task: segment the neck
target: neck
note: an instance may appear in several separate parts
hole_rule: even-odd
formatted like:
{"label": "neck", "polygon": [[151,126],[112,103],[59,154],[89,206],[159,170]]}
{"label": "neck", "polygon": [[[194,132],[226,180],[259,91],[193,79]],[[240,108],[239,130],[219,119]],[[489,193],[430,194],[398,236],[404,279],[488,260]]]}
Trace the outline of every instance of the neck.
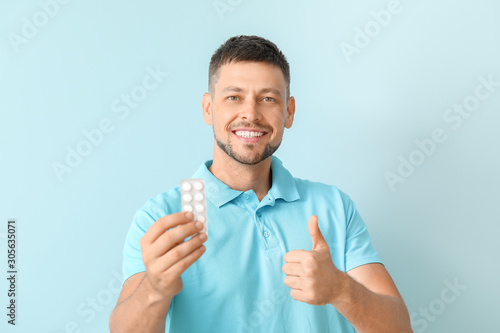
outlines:
{"label": "neck", "polygon": [[232,189],[239,191],[246,191],[253,189],[260,201],[266,196],[272,184],[271,177],[271,162],[272,156],[257,164],[253,165],[248,165],[238,162],[224,153],[222,152],[214,152],[214,159],[209,171],[217,178]]}

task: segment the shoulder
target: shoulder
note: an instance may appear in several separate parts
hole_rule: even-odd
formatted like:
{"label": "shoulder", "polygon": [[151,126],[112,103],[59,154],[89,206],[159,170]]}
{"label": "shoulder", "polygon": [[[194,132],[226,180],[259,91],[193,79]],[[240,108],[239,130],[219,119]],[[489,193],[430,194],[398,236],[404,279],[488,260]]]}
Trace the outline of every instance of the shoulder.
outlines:
{"label": "shoulder", "polygon": [[170,214],[175,213],[180,211],[180,185],[167,191],[160,193],[146,201],[136,212],[136,219],[151,219],[155,221],[164,216]]}
{"label": "shoulder", "polygon": [[310,200],[325,199],[329,201],[338,203],[347,204],[351,202],[351,200],[349,196],[338,188],[337,186],[320,182],[312,181],[311,180],[294,177],[295,183],[300,196],[306,200]]}

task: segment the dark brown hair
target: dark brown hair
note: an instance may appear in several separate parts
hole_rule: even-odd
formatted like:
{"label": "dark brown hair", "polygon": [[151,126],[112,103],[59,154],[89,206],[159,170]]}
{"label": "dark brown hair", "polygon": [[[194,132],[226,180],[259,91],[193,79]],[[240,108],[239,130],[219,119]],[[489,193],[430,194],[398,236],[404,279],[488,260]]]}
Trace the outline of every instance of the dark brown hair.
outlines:
{"label": "dark brown hair", "polygon": [[264,62],[278,66],[282,70],[286,85],[286,100],[290,95],[290,73],[289,64],[285,56],[274,43],[264,38],[257,36],[240,35],[229,38],[226,42],[219,47],[212,56],[209,67],[209,91],[213,96],[214,86],[218,79],[219,70],[221,66],[231,62],[240,62],[245,61]]}

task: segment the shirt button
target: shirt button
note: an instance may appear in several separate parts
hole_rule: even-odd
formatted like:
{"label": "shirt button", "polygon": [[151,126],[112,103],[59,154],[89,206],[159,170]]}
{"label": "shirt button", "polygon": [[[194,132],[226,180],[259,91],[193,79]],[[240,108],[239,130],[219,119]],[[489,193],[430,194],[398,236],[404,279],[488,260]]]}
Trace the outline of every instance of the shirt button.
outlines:
{"label": "shirt button", "polygon": [[248,200],[249,199],[249,195],[248,194],[244,194],[243,196],[245,200]]}
{"label": "shirt button", "polygon": [[264,231],[263,235],[264,235],[265,238],[268,238],[270,235],[268,231]]}

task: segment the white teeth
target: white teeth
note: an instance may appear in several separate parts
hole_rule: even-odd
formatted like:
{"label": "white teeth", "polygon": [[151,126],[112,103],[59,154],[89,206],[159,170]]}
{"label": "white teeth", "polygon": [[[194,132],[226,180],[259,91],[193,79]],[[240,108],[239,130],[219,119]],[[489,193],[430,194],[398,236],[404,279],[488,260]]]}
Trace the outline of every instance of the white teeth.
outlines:
{"label": "white teeth", "polygon": [[236,131],[235,134],[241,137],[248,138],[259,137],[265,134],[261,132],[245,131]]}

